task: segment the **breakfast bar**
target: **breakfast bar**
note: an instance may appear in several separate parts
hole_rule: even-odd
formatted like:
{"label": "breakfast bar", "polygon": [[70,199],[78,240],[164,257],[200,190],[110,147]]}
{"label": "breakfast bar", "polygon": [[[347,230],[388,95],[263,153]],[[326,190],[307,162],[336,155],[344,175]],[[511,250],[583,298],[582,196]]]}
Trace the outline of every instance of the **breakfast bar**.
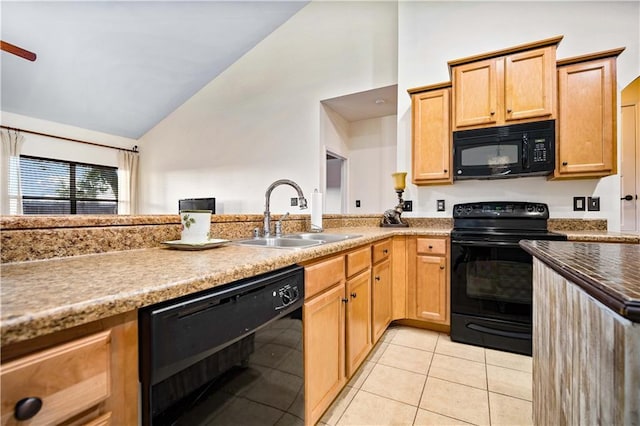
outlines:
{"label": "breakfast bar", "polygon": [[533,416],[534,424],[640,424],[640,245],[545,241],[521,241],[521,246],[534,257],[533,270]]}

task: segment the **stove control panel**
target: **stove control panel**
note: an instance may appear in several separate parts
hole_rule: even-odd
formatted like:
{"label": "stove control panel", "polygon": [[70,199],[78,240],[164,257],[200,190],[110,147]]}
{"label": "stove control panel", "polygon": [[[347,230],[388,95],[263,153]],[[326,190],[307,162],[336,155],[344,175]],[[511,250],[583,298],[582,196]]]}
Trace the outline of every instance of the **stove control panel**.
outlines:
{"label": "stove control panel", "polygon": [[549,210],[547,205],[543,203],[527,202],[508,202],[498,201],[496,202],[479,202],[458,204],[454,205],[453,212],[454,219],[461,218],[496,218],[500,217],[507,218],[548,219],[549,215]]}

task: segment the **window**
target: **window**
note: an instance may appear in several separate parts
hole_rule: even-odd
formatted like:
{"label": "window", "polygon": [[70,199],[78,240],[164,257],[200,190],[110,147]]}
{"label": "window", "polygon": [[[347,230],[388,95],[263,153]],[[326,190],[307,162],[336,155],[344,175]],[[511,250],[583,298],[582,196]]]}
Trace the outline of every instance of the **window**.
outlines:
{"label": "window", "polygon": [[117,168],[105,166],[79,163],[26,156],[20,156],[20,173],[22,186],[23,214],[117,214],[118,196],[118,187]]}

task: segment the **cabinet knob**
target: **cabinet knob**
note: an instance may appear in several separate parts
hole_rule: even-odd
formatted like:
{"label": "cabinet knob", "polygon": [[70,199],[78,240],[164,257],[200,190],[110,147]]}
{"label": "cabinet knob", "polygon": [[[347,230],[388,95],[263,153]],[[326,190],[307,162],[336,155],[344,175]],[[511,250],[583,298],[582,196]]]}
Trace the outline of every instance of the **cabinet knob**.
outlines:
{"label": "cabinet knob", "polygon": [[380,279],[380,276],[375,276],[375,280],[378,281],[380,281],[381,277]]}
{"label": "cabinet knob", "polygon": [[386,254],[384,255],[388,254],[388,249],[384,249],[383,252],[383,254]]}
{"label": "cabinet knob", "polygon": [[449,171],[446,169],[444,169],[443,172],[446,173]]}
{"label": "cabinet knob", "polygon": [[343,303],[348,303],[348,299],[347,298],[343,298],[341,299]]}
{"label": "cabinet knob", "polygon": [[14,411],[14,416],[17,420],[22,421],[30,419],[38,413],[42,407],[42,400],[37,397],[27,397],[22,399],[15,404]]}
{"label": "cabinet knob", "polygon": [[491,116],[495,115],[495,111],[491,111],[490,114],[491,115],[493,115]]}
{"label": "cabinet knob", "polygon": [[507,110],[507,113],[511,113],[512,111],[511,107],[510,109],[509,107]]}
{"label": "cabinet knob", "polygon": [[354,292],[355,293],[351,293],[351,297],[354,298],[356,298],[357,294]]}
{"label": "cabinet knob", "polygon": [[445,269],[445,267],[446,266],[442,265],[441,264],[440,269]]}
{"label": "cabinet knob", "polygon": [[564,161],[566,162],[562,162],[563,167],[564,166],[567,166],[568,164],[568,162]]}
{"label": "cabinet knob", "polygon": [[429,249],[433,249],[433,246],[431,245],[428,246]]}

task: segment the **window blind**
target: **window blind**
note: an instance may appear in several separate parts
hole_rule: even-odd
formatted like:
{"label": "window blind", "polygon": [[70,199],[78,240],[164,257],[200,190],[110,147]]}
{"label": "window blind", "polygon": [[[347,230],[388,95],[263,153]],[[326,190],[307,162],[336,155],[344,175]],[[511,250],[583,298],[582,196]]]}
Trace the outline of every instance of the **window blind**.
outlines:
{"label": "window blind", "polygon": [[80,163],[27,156],[20,156],[20,169],[22,188],[23,214],[117,214],[118,194],[118,187],[117,168],[113,167]]}

